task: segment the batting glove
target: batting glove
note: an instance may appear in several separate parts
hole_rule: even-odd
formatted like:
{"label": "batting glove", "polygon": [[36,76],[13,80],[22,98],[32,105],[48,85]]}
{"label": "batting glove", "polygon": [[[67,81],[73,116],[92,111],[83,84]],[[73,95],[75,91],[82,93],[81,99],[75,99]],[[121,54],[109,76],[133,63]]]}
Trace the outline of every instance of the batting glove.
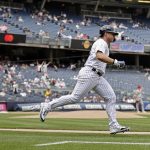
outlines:
{"label": "batting glove", "polygon": [[125,61],[118,61],[116,58],[113,63],[113,64],[119,68],[124,68],[125,66]]}

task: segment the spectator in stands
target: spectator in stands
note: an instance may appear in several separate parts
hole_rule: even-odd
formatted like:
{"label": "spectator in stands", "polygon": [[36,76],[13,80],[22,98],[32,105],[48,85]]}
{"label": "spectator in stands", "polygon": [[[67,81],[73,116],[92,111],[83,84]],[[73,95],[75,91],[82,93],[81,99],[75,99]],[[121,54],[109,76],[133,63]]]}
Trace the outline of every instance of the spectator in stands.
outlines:
{"label": "spectator in stands", "polygon": [[141,85],[138,85],[136,90],[134,90],[133,97],[135,99],[136,109],[138,113],[140,112],[139,109],[140,105],[141,107],[141,111],[144,112],[145,112],[144,108],[143,97],[143,89]]}
{"label": "spectator in stands", "polygon": [[13,78],[10,72],[8,72],[7,76],[7,80],[10,84],[13,80]]}
{"label": "spectator in stands", "polygon": [[41,76],[41,80],[44,84],[48,78],[48,74],[46,73],[45,73]]}
{"label": "spectator in stands", "polygon": [[0,62],[0,71],[4,70],[3,69],[3,66]]}
{"label": "spectator in stands", "polygon": [[37,60],[37,72],[41,72],[42,71],[42,67],[44,63],[44,61],[40,64]]}
{"label": "spectator in stands", "polygon": [[16,74],[16,66],[14,64],[11,68],[10,66],[10,72],[12,75]]}
{"label": "spectator in stands", "polygon": [[87,25],[86,20],[87,19],[83,19],[80,23],[80,25],[85,26]]}
{"label": "spectator in stands", "polygon": [[60,28],[58,32],[57,33],[57,38],[60,39],[62,38],[62,35],[64,31],[63,28]]}
{"label": "spectator in stands", "polygon": [[47,88],[44,92],[44,96],[47,98],[49,98],[52,94],[52,92],[50,88]]}
{"label": "spectator in stands", "polygon": [[8,26],[4,24],[2,25],[0,25],[0,31],[3,32],[7,32],[8,30]]}
{"label": "spectator in stands", "polygon": [[23,80],[23,76],[21,72],[20,71],[17,75],[17,78],[21,80],[22,78]]}
{"label": "spectator in stands", "polygon": [[65,79],[62,79],[60,85],[61,88],[66,88],[66,84],[64,80]]}
{"label": "spectator in stands", "polygon": [[4,97],[6,94],[5,90],[3,88],[0,92],[0,96]]}
{"label": "spectator in stands", "polygon": [[39,32],[39,36],[42,37],[45,35],[45,31],[41,30]]}
{"label": "spectator in stands", "polygon": [[64,83],[64,79],[62,79],[62,80],[58,78],[56,81],[55,86],[58,88],[65,88],[66,86],[65,81]]}
{"label": "spectator in stands", "polygon": [[18,94],[18,85],[16,81],[14,81],[12,87],[13,85],[13,92],[14,94]]}
{"label": "spectator in stands", "polygon": [[46,103],[50,102],[50,97],[46,96],[48,97],[45,97],[45,101]]}
{"label": "spectator in stands", "polygon": [[44,95],[46,99],[45,100],[45,101],[49,101],[50,97],[52,94],[52,92],[50,88],[48,88],[44,91]]}
{"label": "spectator in stands", "polygon": [[33,81],[35,84],[40,82],[40,79],[36,76]]}
{"label": "spectator in stands", "polygon": [[19,16],[18,19],[19,22],[24,22],[23,18],[21,17],[23,16]]}
{"label": "spectator in stands", "polygon": [[74,22],[73,19],[69,19],[68,22],[68,23],[72,24]]}
{"label": "spectator in stands", "polygon": [[128,27],[127,27],[122,23],[120,23],[119,26],[120,29],[128,29]]}
{"label": "spectator in stands", "polygon": [[53,18],[54,22],[58,22],[58,19],[56,15],[54,15]]}
{"label": "spectator in stands", "polygon": [[102,22],[108,22],[109,18],[108,16],[99,16],[99,18],[100,18]]}
{"label": "spectator in stands", "polygon": [[56,71],[57,73],[58,69],[57,65],[54,64],[53,66],[55,71]]}
{"label": "spectator in stands", "polygon": [[80,28],[79,24],[76,24],[76,29],[79,30]]}
{"label": "spectator in stands", "polygon": [[150,75],[149,72],[146,72],[144,76],[149,80]]}
{"label": "spectator in stands", "polygon": [[117,24],[115,21],[111,22],[110,24],[114,29],[118,29]]}
{"label": "spectator in stands", "polygon": [[87,26],[90,26],[92,22],[90,18],[88,18],[87,21]]}
{"label": "spectator in stands", "polygon": [[134,99],[128,96],[124,95],[122,101],[126,103],[134,103]]}
{"label": "spectator in stands", "polygon": [[51,85],[54,86],[55,86],[56,82],[56,81],[53,77],[50,81]]}
{"label": "spectator in stands", "polygon": [[132,26],[132,28],[138,28],[140,24],[139,23],[138,21],[136,24],[135,22]]}
{"label": "spectator in stands", "polygon": [[45,35],[44,33],[43,38],[50,38],[49,32],[45,32]]}
{"label": "spectator in stands", "polygon": [[42,68],[41,68],[43,73],[47,73],[47,68],[51,62],[46,63],[45,60],[42,66]]}
{"label": "spectator in stands", "polygon": [[23,83],[27,92],[30,93],[31,93],[31,84],[25,79]]}
{"label": "spectator in stands", "polygon": [[61,12],[61,16],[63,19],[67,17],[66,13]]}
{"label": "spectator in stands", "polygon": [[70,64],[70,69],[72,70],[76,70],[76,64]]}

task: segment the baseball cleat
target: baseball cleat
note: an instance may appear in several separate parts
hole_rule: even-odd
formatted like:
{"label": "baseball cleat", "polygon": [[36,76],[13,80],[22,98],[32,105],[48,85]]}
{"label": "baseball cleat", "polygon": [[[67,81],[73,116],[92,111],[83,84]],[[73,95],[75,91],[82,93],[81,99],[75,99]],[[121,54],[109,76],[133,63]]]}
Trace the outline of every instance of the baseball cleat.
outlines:
{"label": "baseball cleat", "polygon": [[48,113],[48,111],[45,103],[41,103],[40,112],[40,119],[43,123],[45,120],[46,116]]}
{"label": "baseball cleat", "polygon": [[112,125],[114,126],[110,126],[110,134],[114,134],[114,135],[118,133],[123,133],[129,131],[131,129],[128,127],[123,126],[119,125]]}
{"label": "baseball cleat", "polygon": [[126,128],[123,128],[120,130],[113,132],[109,133],[114,135],[116,135],[114,134],[127,132],[130,130],[127,126]]}

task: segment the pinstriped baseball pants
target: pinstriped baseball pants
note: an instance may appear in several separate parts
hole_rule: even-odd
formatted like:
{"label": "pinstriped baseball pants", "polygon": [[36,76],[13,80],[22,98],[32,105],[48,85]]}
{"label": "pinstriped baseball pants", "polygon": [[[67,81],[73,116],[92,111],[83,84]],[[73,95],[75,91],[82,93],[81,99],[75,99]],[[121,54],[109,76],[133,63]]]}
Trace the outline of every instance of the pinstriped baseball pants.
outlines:
{"label": "pinstriped baseball pants", "polygon": [[108,82],[101,76],[101,77],[97,75],[93,70],[92,72],[92,68],[88,66],[84,67],[79,71],[77,83],[71,95],[62,96],[62,97],[55,99],[52,101],[48,103],[48,108],[54,109],[54,108],[65,105],[79,102],[84,96],[87,93],[92,89],[94,89],[96,92],[98,94],[105,99],[106,105],[106,110],[108,115],[109,121],[109,125],[117,122],[116,119],[116,111],[115,106],[116,100],[116,96],[112,88]]}

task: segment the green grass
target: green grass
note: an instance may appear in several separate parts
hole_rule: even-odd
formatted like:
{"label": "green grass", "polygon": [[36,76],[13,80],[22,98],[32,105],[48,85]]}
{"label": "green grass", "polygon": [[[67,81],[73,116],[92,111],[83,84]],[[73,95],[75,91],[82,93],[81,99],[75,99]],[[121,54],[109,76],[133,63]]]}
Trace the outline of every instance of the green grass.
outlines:
{"label": "green grass", "polygon": [[115,136],[104,134],[84,134],[54,133],[37,133],[19,132],[0,132],[0,149],[5,150],[11,150],[9,149],[18,150],[49,150],[47,149],[54,150],[97,150],[102,149],[102,150],[106,149],[113,150],[142,150],[149,150],[150,146],[129,145],[119,145],[99,144],[81,144],[75,143],[77,144],[72,143],[59,145],[52,145],[40,147],[36,147],[35,145],[37,144],[61,141],[68,141],[73,140],[78,141],[82,141],[111,142],[135,142],[139,143],[144,142],[150,143],[150,137],[146,135],[145,136],[127,135],[115,135]]}
{"label": "green grass", "polygon": [[[124,135],[120,134],[116,135],[102,134],[96,134],[62,133],[53,133],[27,132],[5,131],[0,131],[0,150],[150,150],[150,145],[123,145],[115,144],[111,145],[107,144],[88,144],[70,143],[59,145],[52,145],[40,147],[36,147],[35,144],[40,144],[52,142],[65,141],[83,141],[106,142],[127,142],[146,143],[150,143],[150,135],[128,135],[124,134]],[[33,119],[25,118],[12,118],[16,116],[20,116],[20,114],[11,114],[0,114],[0,128],[19,128],[19,129],[23,128],[32,129],[52,129],[75,130],[94,130],[92,131],[108,130],[108,120],[106,119],[51,119],[47,119],[45,123],[41,123],[38,118]],[[119,119],[120,123],[131,127],[131,131],[144,132],[150,132],[150,116],[146,115],[146,118],[134,119]]]}
{"label": "green grass", "polygon": [[[49,119],[49,118],[43,123],[42,124],[39,120],[39,118],[15,118],[13,117],[20,116],[27,116],[23,114],[15,114],[9,113],[7,114],[0,114],[0,128],[24,128],[31,129],[29,128],[40,129],[46,129],[71,130],[91,130],[95,131],[104,130],[108,130],[108,119],[63,119],[53,118]],[[150,115],[146,115],[146,117],[145,118],[129,119],[118,119],[119,123],[123,125],[125,125],[131,127],[132,131],[141,132],[150,132]],[[27,115],[29,115],[28,113]]]}

